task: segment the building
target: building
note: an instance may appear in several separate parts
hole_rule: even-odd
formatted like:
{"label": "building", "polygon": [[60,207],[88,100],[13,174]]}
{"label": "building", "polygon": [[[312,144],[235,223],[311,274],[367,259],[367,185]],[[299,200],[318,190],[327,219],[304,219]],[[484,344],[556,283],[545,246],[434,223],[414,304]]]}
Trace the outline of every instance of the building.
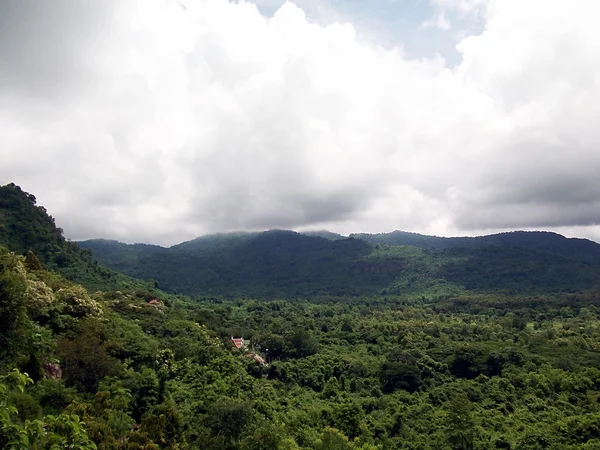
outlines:
{"label": "building", "polygon": [[232,344],[238,349],[246,350],[247,348],[246,341],[242,338],[234,338],[232,335],[231,340]]}

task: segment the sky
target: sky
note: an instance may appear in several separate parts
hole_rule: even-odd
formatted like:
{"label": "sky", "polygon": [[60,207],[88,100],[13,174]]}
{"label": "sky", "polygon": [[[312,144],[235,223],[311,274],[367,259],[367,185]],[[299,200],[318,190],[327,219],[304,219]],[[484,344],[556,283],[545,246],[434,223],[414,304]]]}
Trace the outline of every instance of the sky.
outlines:
{"label": "sky", "polygon": [[73,241],[99,237],[124,241],[171,245],[206,233],[281,228],[301,230],[324,229],[342,233],[402,230],[447,236],[487,234],[507,230],[550,230],[600,241],[600,28],[597,24],[600,5],[598,0],[298,0],[294,3],[280,0],[231,1],[223,0],[52,0],[0,0],[0,185],[13,182],[34,195]]}

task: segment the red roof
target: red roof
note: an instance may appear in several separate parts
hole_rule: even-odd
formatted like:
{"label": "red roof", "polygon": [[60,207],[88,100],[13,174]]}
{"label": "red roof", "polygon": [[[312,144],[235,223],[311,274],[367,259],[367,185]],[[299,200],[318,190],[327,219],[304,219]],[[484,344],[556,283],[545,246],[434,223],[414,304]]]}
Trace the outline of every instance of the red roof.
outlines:
{"label": "red roof", "polygon": [[244,346],[244,342],[243,338],[233,338],[232,336],[231,340],[235,347],[238,348],[238,349],[243,347]]}
{"label": "red roof", "polygon": [[154,304],[158,304],[160,303],[159,300],[155,299],[153,299],[149,301],[149,304],[154,305]]}

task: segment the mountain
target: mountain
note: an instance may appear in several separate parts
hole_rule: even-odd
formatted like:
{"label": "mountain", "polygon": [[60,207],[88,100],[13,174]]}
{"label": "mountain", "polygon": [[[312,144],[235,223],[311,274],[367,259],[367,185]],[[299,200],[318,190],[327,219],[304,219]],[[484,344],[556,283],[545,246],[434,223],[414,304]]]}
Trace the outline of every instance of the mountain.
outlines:
{"label": "mountain", "polygon": [[376,234],[353,234],[349,236],[375,244],[380,243],[392,245],[407,245],[430,250],[437,249],[499,247],[519,248],[536,251],[541,251],[600,264],[600,244],[586,239],[568,238],[556,233],[543,231],[516,231],[476,237],[439,237],[401,231],[395,231],[390,233]]}
{"label": "mountain", "polygon": [[551,232],[513,232],[477,237],[444,238],[397,231],[385,234],[356,234],[346,237],[326,232],[307,233],[279,230],[256,233],[227,233],[205,236],[167,248],[145,244],[125,244],[115,241],[99,239],[76,243],[67,240],[43,207],[37,205],[35,197],[12,184],[0,187],[0,244],[21,255],[33,251],[45,267],[92,289],[119,289],[125,286],[144,288],[159,286],[167,292],[200,295],[248,296],[258,298],[305,298],[319,296],[366,296],[379,294],[439,297],[467,292],[546,293],[586,291],[600,286],[600,244],[584,239],[570,239]]}
{"label": "mountain", "polygon": [[82,248],[90,249],[97,258],[110,267],[134,277],[156,280],[161,288],[171,292],[194,294],[246,295],[272,297],[292,297],[316,295],[364,295],[372,293],[390,284],[401,269],[400,261],[388,261],[383,264],[368,258],[372,250],[369,244],[361,240],[349,238],[335,240],[305,235],[291,231],[272,230],[260,233],[240,233],[206,236],[165,249],[160,247],[145,248],[137,244],[129,245],[112,241],[93,240],[79,243]]}
{"label": "mountain", "polygon": [[302,232],[300,233],[309,236],[316,237],[320,237],[332,240],[344,239],[345,237],[342,235],[325,230],[318,230],[314,231],[308,231]]}
{"label": "mountain", "polygon": [[230,233],[220,233],[202,236],[190,241],[186,241],[170,248],[173,250],[196,254],[206,254],[217,251],[223,251],[232,246],[249,240],[257,236],[259,233],[235,232]]}
{"label": "mountain", "polygon": [[48,215],[44,207],[36,205],[36,199],[34,195],[22,191],[20,187],[12,184],[0,187],[0,242],[15,252],[22,254],[30,250],[34,251],[43,263],[52,266],[64,266],[64,253],[72,254],[68,241],[63,237],[61,229],[57,227],[53,218]]}
{"label": "mountain", "polygon": [[166,248],[154,245],[144,244],[139,243],[128,245],[114,240],[100,239],[94,239],[89,241],[79,242],[78,246],[83,249],[89,251],[93,251],[94,258],[101,262],[110,261],[110,266],[113,270],[124,273],[128,272],[131,267],[138,265],[143,257],[157,253],[158,254],[166,252]]}
{"label": "mountain", "polygon": [[[17,256],[0,246],[0,448],[157,449],[262,449],[285,450],[318,449],[370,450],[378,448],[533,448],[597,449],[600,371],[598,297],[593,294],[543,296],[463,295],[432,302],[393,296],[270,301],[235,298],[188,298],[135,291],[91,292],[39,267],[32,257]],[[263,270],[285,286],[293,286],[300,271],[320,289],[324,283],[336,283],[335,275],[351,283],[344,261],[361,261],[368,266],[351,263],[357,275],[398,258],[405,261],[402,273],[434,275],[436,268],[460,261],[461,253],[431,253],[412,246],[372,245],[358,239],[327,240],[287,231],[262,232],[226,248],[237,265],[230,285],[241,287],[240,273],[266,284]],[[147,253],[139,261],[158,253],[175,258],[189,253],[141,245],[128,246],[101,240],[94,243],[117,254]],[[501,252],[535,261],[527,250],[496,246],[483,248],[502,258]],[[547,265],[561,259],[548,257]],[[404,278],[395,282],[421,282]]]}
{"label": "mountain", "polygon": [[79,243],[83,248],[90,249],[101,262],[130,276],[155,280],[166,291],[190,294],[248,295],[254,297],[295,297],[387,294],[437,296],[472,291],[523,293],[546,292],[576,292],[600,286],[600,244],[584,239],[569,239],[555,233],[545,232],[512,232],[480,237],[445,238],[402,232],[375,235],[359,234],[333,239],[281,230],[273,230],[261,233],[240,233],[209,235],[168,248],[96,240]]}

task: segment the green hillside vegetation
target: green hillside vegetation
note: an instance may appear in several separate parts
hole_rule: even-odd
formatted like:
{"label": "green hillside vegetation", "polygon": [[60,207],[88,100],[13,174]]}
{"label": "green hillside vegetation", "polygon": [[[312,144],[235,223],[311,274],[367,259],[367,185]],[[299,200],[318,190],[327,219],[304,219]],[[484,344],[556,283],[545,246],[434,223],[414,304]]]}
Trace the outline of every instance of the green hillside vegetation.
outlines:
{"label": "green hillside vegetation", "polygon": [[[550,297],[465,296],[432,303],[398,297],[364,297],[316,302],[300,301],[248,301],[207,298],[195,301],[164,295],[157,304],[148,291],[88,293],[84,288],[37,267],[33,258],[21,257],[2,249],[0,255],[0,447],[7,448],[158,449],[431,449],[448,448],[581,449],[598,447],[600,416],[600,328],[596,295],[561,295]],[[227,342],[231,335],[246,337],[267,362],[264,367]]]}
{"label": "green hillside vegetation", "polygon": [[547,253],[598,264],[600,260],[600,245],[587,239],[567,238],[554,232],[534,231],[517,231],[477,237],[444,237],[430,236],[407,232],[395,231],[390,233],[374,234],[352,234],[351,237],[361,239],[373,244],[381,244],[411,246],[429,250],[442,249],[475,249],[491,247],[497,247],[516,248]]}
{"label": "green hillside vegetation", "polygon": [[393,259],[403,261],[404,268],[390,285],[381,291],[382,296],[391,294],[432,298],[438,298],[450,295],[457,295],[466,293],[459,280],[455,283],[445,278],[442,271],[447,266],[453,263],[459,266],[467,260],[468,256],[451,255],[425,250],[413,246],[403,245],[375,244],[369,257],[370,259],[383,261]]}
{"label": "green hillside vegetation", "polygon": [[196,295],[210,294],[262,298],[303,298],[315,296],[333,296],[389,294],[432,296],[454,295],[465,291],[519,293],[579,292],[597,288],[600,283],[600,245],[584,239],[568,239],[555,233],[539,232],[517,232],[473,238],[442,238],[397,232],[386,235],[357,235],[353,237],[332,239],[277,230],[261,233],[244,233],[207,236],[168,248],[137,244],[129,245],[113,241],[94,240],[80,243],[82,247],[90,250],[103,264],[133,277],[156,280],[161,288],[169,292]]}
{"label": "green hillside vegetation", "polygon": [[139,246],[96,240],[79,243],[84,248],[91,249],[101,262],[116,270],[120,270],[133,277],[156,280],[163,290],[191,295],[209,294],[274,298],[278,297],[295,298],[317,295],[328,295],[337,296],[370,294],[388,286],[402,268],[402,261],[391,260],[383,262],[372,260],[368,257],[372,250],[370,245],[359,239],[343,239],[335,240],[304,235],[290,231],[275,230],[262,233],[242,235],[224,235],[200,239],[166,249],[160,248],[144,254]]}
{"label": "green hillside vegetation", "polygon": [[[29,226],[4,228],[7,248],[0,246],[0,448],[159,449],[291,450],[479,449],[600,449],[600,298],[593,284],[594,264],[545,251],[497,246],[478,249],[452,248],[438,249],[368,243],[360,239],[329,240],[280,231],[258,234],[231,246],[220,247],[226,264],[236,262],[233,289],[272,290],[276,278],[283,294],[298,289],[293,283],[302,278],[318,293],[330,279],[316,271],[325,267],[335,286],[354,276],[357,289],[367,273],[374,276],[365,292],[376,292],[385,273],[391,276],[380,293],[361,294],[351,291],[289,299],[248,298],[244,296],[197,295],[194,299],[160,292],[146,284],[90,290],[58,273],[61,252],[82,252],[73,244],[55,247],[42,263],[32,249],[44,249],[43,239],[52,234],[49,217],[39,214],[41,225],[34,240]],[[542,267],[548,271],[547,283],[567,269],[555,286],[576,284],[577,291],[542,292],[534,282],[517,278],[542,276]],[[81,274],[97,266],[81,258],[72,258],[70,274]],[[519,290],[512,293],[493,277],[505,273]],[[137,251],[160,252],[175,259],[177,251],[134,246]],[[249,349],[237,349],[229,342],[232,336],[245,338]],[[531,261],[531,270],[515,270],[511,262]],[[26,218],[35,204],[31,201],[15,214]],[[489,270],[489,290],[480,290],[484,271]],[[207,255],[179,254],[206,262]],[[477,290],[464,288],[471,275]]]}
{"label": "green hillside vegetation", "polygon": [[307,236],[320,237],[333,240],[344,239],[345,237],[337,233],[335,233],[325,230],[319,230],[315,231],[306,231],[301,233]]}

